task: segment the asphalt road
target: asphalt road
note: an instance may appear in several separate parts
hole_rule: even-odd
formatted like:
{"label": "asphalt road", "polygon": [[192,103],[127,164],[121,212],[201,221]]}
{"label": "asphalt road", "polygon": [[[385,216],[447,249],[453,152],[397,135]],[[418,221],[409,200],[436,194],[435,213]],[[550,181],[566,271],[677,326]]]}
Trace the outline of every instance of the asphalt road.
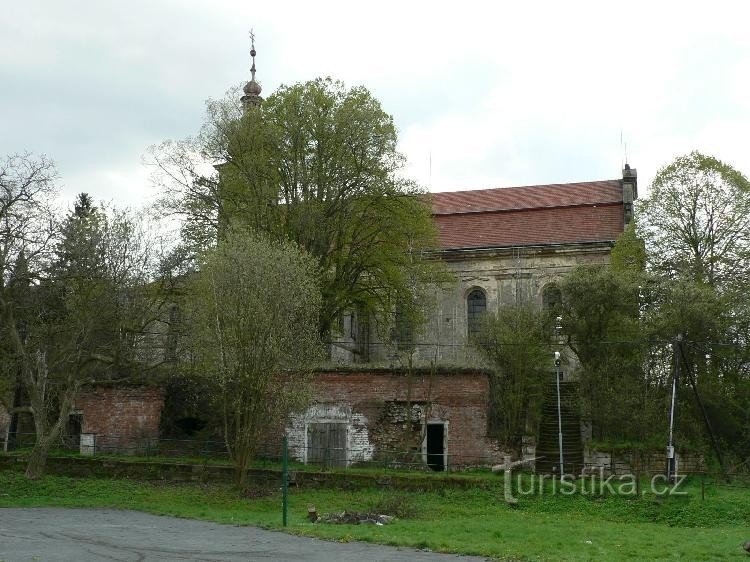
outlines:
{"label": "asphalt road", "polygon": [[337,543],[302,537],[250,527],[241,527],[152,515],[133,511],[85,509],[39,508],[0,508],[0,562],[29,561],[96,561],[100,560],[129,561],[244,561],[252,560],[299,561],[353,561],[478,562],[484,559],[448,555],[362,543]]}

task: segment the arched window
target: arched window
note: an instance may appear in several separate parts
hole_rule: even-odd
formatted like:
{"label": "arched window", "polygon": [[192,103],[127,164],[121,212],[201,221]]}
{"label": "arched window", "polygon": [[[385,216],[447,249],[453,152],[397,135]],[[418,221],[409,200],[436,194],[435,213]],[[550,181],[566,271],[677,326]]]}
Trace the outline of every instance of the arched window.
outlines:
{"label": "arched window", "polygon": [[542,299],[543,306],[547,311],[558,312],[562,304],[562,294],[559,288],[554,284],[549,284],[543,288]]}
{"label": "arched window", "polygon": [[467,295],[467,324],[469,337],[477,335],[481,328],[481,317],[486,311],[486,294],[480,289],[474,289]]}

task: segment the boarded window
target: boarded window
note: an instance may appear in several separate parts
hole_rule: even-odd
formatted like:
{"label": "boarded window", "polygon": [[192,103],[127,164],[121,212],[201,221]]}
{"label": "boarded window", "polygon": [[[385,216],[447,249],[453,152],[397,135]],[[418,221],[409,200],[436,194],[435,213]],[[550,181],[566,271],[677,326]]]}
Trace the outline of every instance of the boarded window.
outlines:
{"label": "boarded window", "polygon": [[320,464],[325,467],[338,466],[346,466],[346,433],[347,427],[346,423],[310,423],[307,427],[307,463]]}
{"label": "boarded window", "polygon": [[482,316],[486,311],[486,295],[481,289],[474,289],[469,294],[467,298],[467,320],[468,334],[470,337],[475,336],[480,332]]}

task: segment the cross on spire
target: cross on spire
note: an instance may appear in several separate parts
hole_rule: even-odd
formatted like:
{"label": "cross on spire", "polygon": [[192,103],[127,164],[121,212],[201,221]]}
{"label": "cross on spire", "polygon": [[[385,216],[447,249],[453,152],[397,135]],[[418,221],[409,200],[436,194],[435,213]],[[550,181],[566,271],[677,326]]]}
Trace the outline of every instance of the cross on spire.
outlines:
{"label": "cross on spire", "polygon": [[251,80],[255,82],[255,72],[256,74],[255,60],[256,52],[254,44],[255,36],[254,31],[251,27],[249,34],[251,41],[251,48],[250,53],[252,58],[251,75]]}
{"label": "cross on spire", "polygon": [[245,109],[255,106],[257,106],[261,103],[262,99],[260,95],[261,91],[261,87],[256,80],[256,71],[255,60],[256,52],[254,43],[255,39],[254,31],[251,28],[249,35],[251,42],[251,48],[250,53],[252,58],[251,75],[251,80],[247,82],[243,89],[244,94],[241,99],[242,102]]}

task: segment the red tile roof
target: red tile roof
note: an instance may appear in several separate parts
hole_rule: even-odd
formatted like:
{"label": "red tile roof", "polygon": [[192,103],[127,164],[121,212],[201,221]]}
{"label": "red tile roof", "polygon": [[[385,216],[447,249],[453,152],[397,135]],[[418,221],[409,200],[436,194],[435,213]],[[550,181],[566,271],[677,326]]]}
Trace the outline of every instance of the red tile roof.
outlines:
{"label": "red tile roof", "polygon": [[541,185],[436,193],[432,194],[433,214],[446,214],[565,206],[622,202],[622,180],[606,180],[602,181]]}
{"label": "red tile roof", "polygon": [[603,181],[436,193],[432,195],[433,214],[438,230],[442,249],[501,247],[527,245],[606,241],[614,241],[624,229],[621,180]]}

